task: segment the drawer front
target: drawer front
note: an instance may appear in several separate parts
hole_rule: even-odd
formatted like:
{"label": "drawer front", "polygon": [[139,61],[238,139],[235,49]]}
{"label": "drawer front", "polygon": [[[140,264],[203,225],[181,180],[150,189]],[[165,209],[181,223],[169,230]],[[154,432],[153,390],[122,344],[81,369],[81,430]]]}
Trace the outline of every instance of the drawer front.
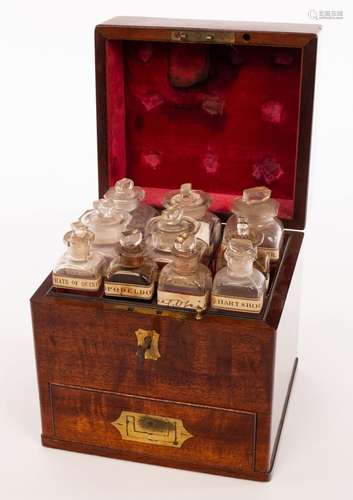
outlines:
{"label": "drawer front", "polygon": [[[248,321],[224,322],[214,318],[206,318],[200,321],[175,319],[143,314],[85,307],[83,316],[77,308],[64,305],[59,315],[53,308],[48,310],[51,326],[46,343],[43,347],[43,356],[48,357],[49,382],[171,400],[252,411],[265,411],[269,407],[272,374],[273,336],[261,331]],[[154,345],[151,357],[146,350],[146,360],[137,355],[146,332],[154,335]]]}
{"label": "drawer front", "polygon": [[56,439],[89,445],[120,452],[122,457],[141,460],[146,456],[146,461],[163,464],[187,467],[197,467],[223,471],[238,471],[248,472],[254,470],[254,458],[255,414],[179,403],[71,387],[60,386],[53,384],[51,388],[53,423]]}

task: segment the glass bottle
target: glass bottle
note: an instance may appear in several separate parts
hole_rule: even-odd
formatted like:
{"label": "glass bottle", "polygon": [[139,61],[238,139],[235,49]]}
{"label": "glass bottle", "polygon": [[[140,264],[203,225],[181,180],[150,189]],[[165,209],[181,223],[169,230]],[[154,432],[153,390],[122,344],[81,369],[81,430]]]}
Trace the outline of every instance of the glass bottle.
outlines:
{"label": "glass bottle", "polygon": [[126,212],[116,210],[115,206],[113,201],[108,199],[100,199],[93,203],[93,209],[87,211],[80,217],[80,221],[88,227],[95,234],[94,245],[94,249],[105,255],[109,259],[116,257],[116,248],[120,238],[121,232],[125,230],[131,219],[131,215]]}
{"label": "glass bottle", "polygon": [[174,244],[173,253],[173,261],[168,264],[162,269],[159,279],[157,295],[158,304],[171,307],[177,307],[196,310],[199,312],[206,309],[209,301],[209,297],[212,285],[212,276],[210,270],[203,264],[199,262],[200,256],[195,235],[185,232],[177,236]]}
{"label": "glass bottle", "polygon": [[91,294],[98,294],[102,283],[102,276],[105,271],[107,262],[105,258],[102,254],[92,251],[92,243],[94,240],[94,233],[79,221],[71,224],[72,230],[66,233],[64,237],[64,243],[68,246],[67,250],[55,266],[52,275],[53,288],[60,290],[67,290],[77,292],[83,292]]}
{"label": "glass bottle", "polygon": [[197,237],[205,242],[208,246],[208,255],[211,255],[220,241],[221,233],[221,223],[219,218],[211,212],[208,209],[212,202],[210,195],[203,191],[192,189],[192,184],[187,183],[182,184],[179,191],[171,191],[166,194],[163,203],[166,208],[176,206],[182,209],[185,216],[191,217],[200,222],[200,226]]}
{"label": "glass bottle", "polygon": [[153,297],[157,275],[157,265],[146,255],[142,232],[137,229],[131,229],[122,232],[117,249],[118,255],[110,264],[106,274],[104,289],[107,296],[122,297],[127,297],[136,299],[149,300]]}
{"label": "glass bottle", "polygon": [[269,258],[266,256],[261,256],[260,259],[257,251],[259,246],[263,243],[264,237],[263,233],[249,228],[249,225],[245,217],[241,216],[232,215],[227,222],[223,235],[222,243],[217,256],[216,270],[218,270],[226,265],[226,261],[224,255],[226,249],[229,242],[232,238],[241,239],[246,239],[251,241],[257,253],[257,261],[259,258],[259,269],[264,272],[268,272],[269,262]]}
{"label": "glass bottle", "polygon": [[266,288],[265,277],[261,272],[253,267],[253,263],[256,257],[256,252],[250,240],[232,238],[229,242],[225,254],[227,265],[218,271],[214,277],[212,293],[212,307],[216,309],[223,309],[233,311],[252,313],[258,313],[262,310],[264,294]]}
{"label": "glass bottle", "polygon": [[117,210],[127,212],[132,216],[128,226],[129,229],[137,228],[144,232],[146,224],[151,218],[158,215],[158,211],[153,207],[142,202],[145,196],[145,192],[141,187],[135,186],[133,180],[127,178],[123,178],[116,182],[114,186],[109,189],[104,195],[104,198],[109,199],[113,201]]}
{"label": "glass bottle", "polygon": [[[279,205],[277,201],[271,198],[271,190],[265,187],[254,187],[243,191],[242,198],[235,199],[232,210],[236,216],[245,216],[251,230],[263,233],[264,239],[258,249],[258,254],[267,254],[271,262],[279,260],[280,251],[283,239],[283,226],[281,222],[277,217]],[[232,216],[227,224],[232,224]]]}
{"label": "glass bottle", "polygon": [[[150,256],[157,264],[160,270],[166,264],[172,261],[173,257],[172,253],[176,237],[182,232],[195,235],[199,229],[199,224],[195,219],[183,215],[183,211],[177,207],[172,207],[165,210],[158,216],[151,219],[147,225],[146,230],[146,243]],[[201,256],[208,250],[207,245],[201,240],[197,240],[197,245]]]}

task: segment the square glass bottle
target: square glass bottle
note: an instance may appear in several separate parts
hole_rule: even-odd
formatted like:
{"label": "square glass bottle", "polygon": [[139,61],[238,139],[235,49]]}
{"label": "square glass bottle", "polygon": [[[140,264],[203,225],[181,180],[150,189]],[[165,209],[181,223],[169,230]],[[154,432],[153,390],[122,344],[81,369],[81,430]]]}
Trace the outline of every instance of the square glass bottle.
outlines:
{"label": "square glass bottle", "polygon": [[173,249],[173,260],[162,269],[159,278],[157,297],[158,304],[170,307],[177,307],[195,310],[199,312],[207,309],[212,283],[212,278],[211,271],[204,264],[200,263],[200,256],[195,235],[183,232],[176,238]]}
{"label": "square glass bottle", "polygon": [[92,251],[92,244],[94,240],[94,233],[79,221],[72,224],[72,230],[64,235],[64,243],[68,246],[67,250],[54,267],[52,278],[53,286],[56,291],[63,291],[99,295],[102,282],[102,277],[106,268],[107,262],[104,256],[97,252]]}
{"label": "square glass bottle", "polygon": [[214,278],[212,292],[212,308],[232,311],[252,313],[258,313],[262,310],[264,296],[266,288],[266,281],[264,275],[258,270],[253,267],[253,263],[256,257],[256,250],[250,240],[233,238],[229,242],[225,254],[227,265],[218,271]]}
{"label": "square glass bottle", "polygon": [[141,231],[137,229],[131,229],[122,232],[117,249],[118,256],[112,260],[107,271],[104,286],[104,291],[106,296],[131,298],[145,300],[151,300],[153,296],[155,288],[155,283],[157,276],[157,266],[146,253],[143,241],[143,236]]}

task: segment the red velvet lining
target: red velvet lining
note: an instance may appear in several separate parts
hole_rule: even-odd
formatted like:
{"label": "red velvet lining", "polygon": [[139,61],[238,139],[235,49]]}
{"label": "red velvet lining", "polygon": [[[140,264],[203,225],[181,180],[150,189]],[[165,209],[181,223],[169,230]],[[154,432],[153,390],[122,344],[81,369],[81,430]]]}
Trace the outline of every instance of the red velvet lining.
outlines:
{"label": "red velvet lining", "polygon": [[212,210],[229,211],[231,200],[245,188],[257,185],[267,185],[272,189],[273,197],[280,201],[280,217],[291,218],[293,214],[296,159],[299,115],[300,77],[300,48],[282,49],[270,47],[241,47],[236,49],[223,45],[204,46],[192,51],[184,44],[108,41],[107,46],[107,97],[108,119],[109,181],[111,186],[119,178],[127,176],[146,189],[148,203],[160,205],[163,194],[185,182],[192,182],[194,188],[208,191],[214,199]]}

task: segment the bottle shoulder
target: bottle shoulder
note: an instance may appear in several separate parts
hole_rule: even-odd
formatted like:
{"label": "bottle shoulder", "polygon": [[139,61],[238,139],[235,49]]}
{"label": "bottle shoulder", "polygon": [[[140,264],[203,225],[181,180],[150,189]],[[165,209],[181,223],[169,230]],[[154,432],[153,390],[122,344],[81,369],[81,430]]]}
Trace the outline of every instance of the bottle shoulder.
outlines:
{"label": "bottle shoulder", "polygon": [[67,252],[57,261],[54,267],[54,273],[61,274],[63,273],[67,275],[80,276],[82,277],[87,275],[88,277],[95,276],[99,276],[104,274],[107,267],[107,259],[102,255],[97,252],[92,252],[89,257],[86,261],[79,261],[73,260]]}

